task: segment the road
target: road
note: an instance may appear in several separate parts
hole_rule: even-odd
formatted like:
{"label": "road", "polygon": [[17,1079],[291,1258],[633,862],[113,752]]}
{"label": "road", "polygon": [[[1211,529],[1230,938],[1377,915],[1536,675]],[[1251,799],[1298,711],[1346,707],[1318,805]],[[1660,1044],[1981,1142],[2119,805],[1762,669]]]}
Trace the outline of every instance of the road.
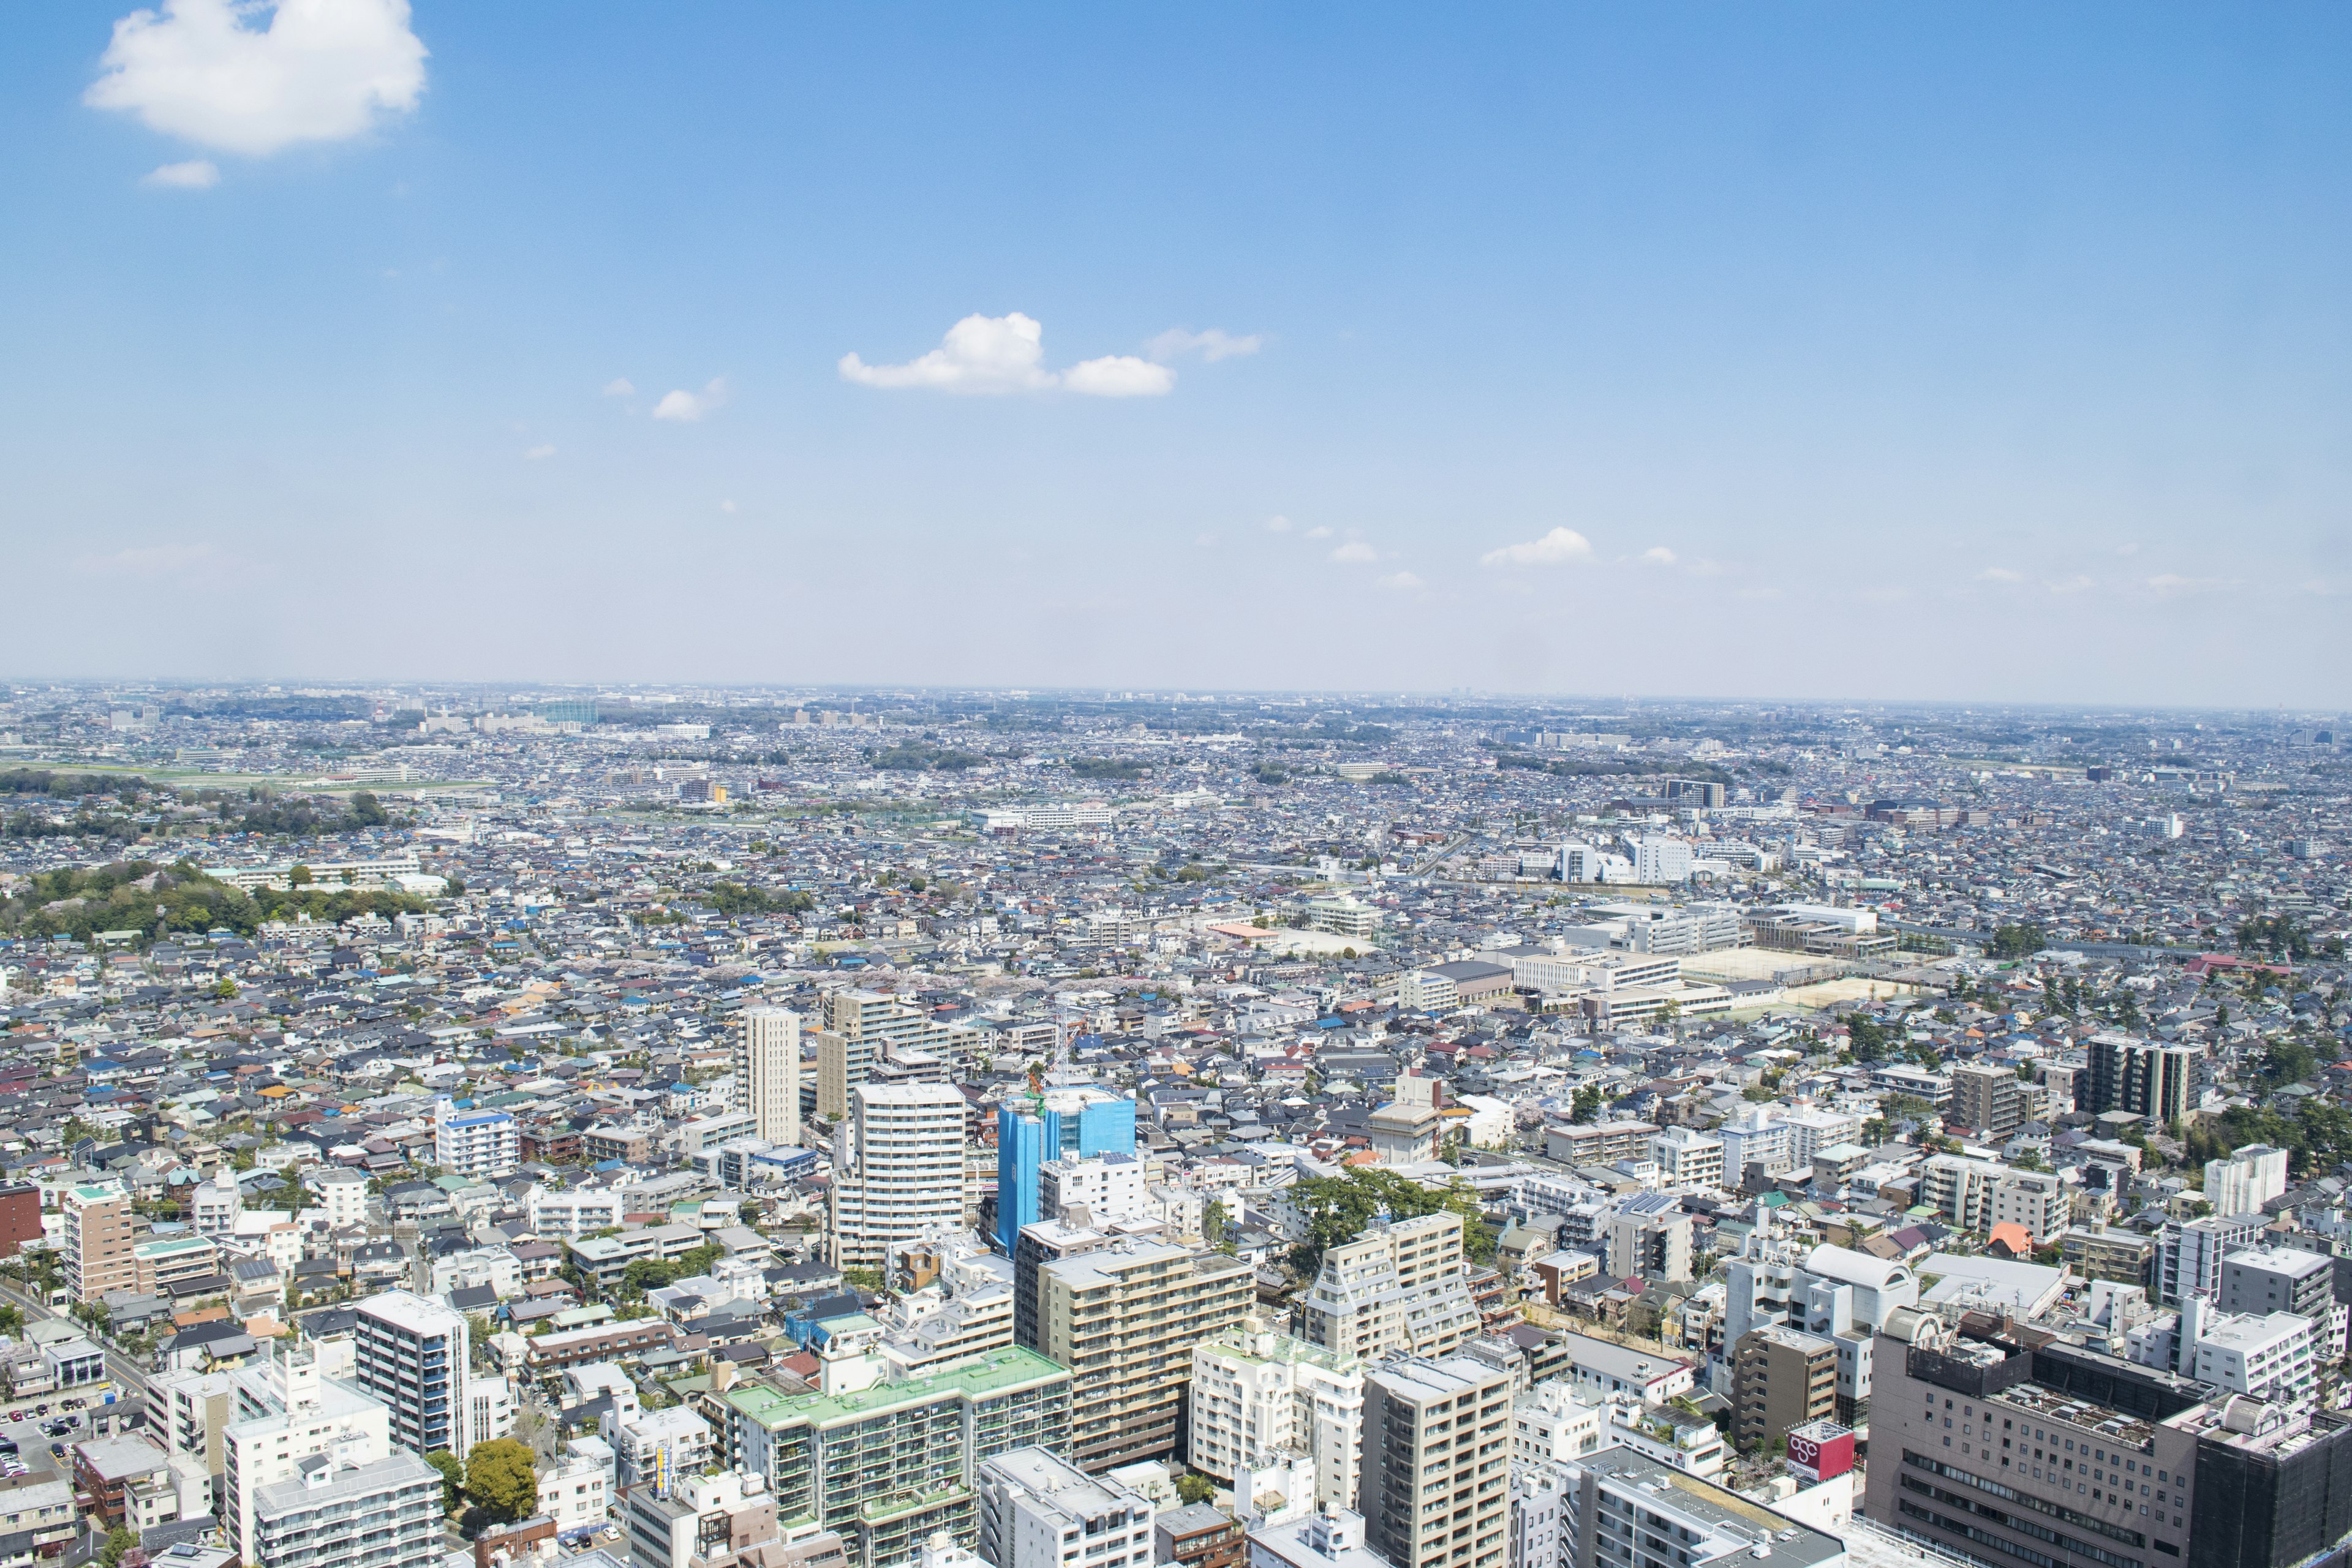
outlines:
{"label": "road", "polygon": [[[158,1403],[157,1392],[147,1372],[121,1352],[100,1341],[110,1373],[118,1393],[130,1392],[140,1394],[153,1408]],[[35,1320],[64,1317],[37,1302],[12,1284],[0,1284],[0,1298],[21,1309],[28,1318]]]}

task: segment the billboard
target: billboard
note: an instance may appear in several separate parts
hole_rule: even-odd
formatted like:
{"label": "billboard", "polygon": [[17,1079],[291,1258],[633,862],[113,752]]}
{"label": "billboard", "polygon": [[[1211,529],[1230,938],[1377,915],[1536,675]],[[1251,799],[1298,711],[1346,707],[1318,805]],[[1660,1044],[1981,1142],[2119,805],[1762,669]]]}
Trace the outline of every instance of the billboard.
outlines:
{"label": "billboard", "polygon": [[1810,1486],[1853,1470],[1854,1463],[1855,1442],[1853,1431],[1832,1421],[1820,1420],[1790,1429],[1787,1440],[1788,1470],[1804,1483]]}

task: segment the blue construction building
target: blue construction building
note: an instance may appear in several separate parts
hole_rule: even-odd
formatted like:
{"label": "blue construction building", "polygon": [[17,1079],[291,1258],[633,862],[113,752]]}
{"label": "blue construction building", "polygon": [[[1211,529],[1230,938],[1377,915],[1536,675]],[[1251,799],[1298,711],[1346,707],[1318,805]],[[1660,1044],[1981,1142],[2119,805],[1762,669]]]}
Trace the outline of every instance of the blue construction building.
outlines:
{"label": "blue construction building", "polygon": [[998,1173],[995,1241],[1004,1256],[1013,1256],[1022,1227],[1040,1220],[1040,1168],[1046,1161],[1134,1153],[1136,1109],[1133,1100],[1110,1097],[1105,1091],[1060,1089],[1001,1105],[998,1115]]}

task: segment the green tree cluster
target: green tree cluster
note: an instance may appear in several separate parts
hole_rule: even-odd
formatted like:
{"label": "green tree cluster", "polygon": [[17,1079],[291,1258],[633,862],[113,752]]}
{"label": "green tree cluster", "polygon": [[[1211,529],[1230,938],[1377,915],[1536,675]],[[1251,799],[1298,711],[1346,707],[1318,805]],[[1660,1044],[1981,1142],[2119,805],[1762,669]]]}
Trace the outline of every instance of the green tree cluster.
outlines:
{"label": "green tree cluster", "polygon": [[1498,1240],[1496,1230],[1485,1220],[1475,1192],[1458,1178],[1445,1188],[1433,1188],[1382,1169],[1355,1169],[1339,1177],[1307,1177],[1290,1188],[1292,1201],[1307,1217],[1307,1237],[1292,1249],[1291,1263],[1303,1275],[1310,1277],[1319,1269],[1323,1253],[1330,1247],[1359,1238],[1381,1211],[1398,1220],[1444,1211],[1455,1214],[1463,1219],[1465,1255],[1476,1265],[1492,1261]]}

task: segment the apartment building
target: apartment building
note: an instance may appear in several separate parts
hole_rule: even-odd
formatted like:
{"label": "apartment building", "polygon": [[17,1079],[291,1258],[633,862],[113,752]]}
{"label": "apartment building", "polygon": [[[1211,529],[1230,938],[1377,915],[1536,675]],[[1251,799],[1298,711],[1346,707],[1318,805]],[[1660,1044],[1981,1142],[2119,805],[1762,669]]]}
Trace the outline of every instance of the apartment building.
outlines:
{"label": "apartment building", "polygon": [[457,1110],[451,1098],[437,1098],[434,1110],[435,1162],[447,1173],[482,1181],[513,1173],[520,1163],[520,1132],[512,1114],[502,1110]]}
{"label": "apartment building", "polygon": [[837,1531],[845,1543],[849,1568],[887,1568],[907,1559],[933,1533],[944,1531],[968,1550],[978,1542],[977,1465],[1010,1449],[1033,1446],[1069,1453],[1072,1373],[1032,1351],[1008,1347],[919,1378],[890,1380],[882,1363],[848,1358],[827,1366],[827,1385],[815,1392],[788,1393],[763,1384],[730,1388],[723,1394],[728,1462],[760,1478],[775,1499],[780,1516]]}
{"label": "apartment building", "polygon": [[1072,1371],[1070,1457],[1089,1472],[1175,1454],[1181,1407],[1196,1344],[1238,1329],[1255,1298],[1252,1271],[1242,1260],[1217,1254],[1194,1255],[1181,1248],[1119,1240],[1108,1247],[1045,1264],[1037,1270],[1040,1351]]}
{"label": "apartment building", "polygon": [[1386,1362],[1366,1374],[1363,1452],[1359,1511],[1365,1521],[1366,1544],[1397,1568],[1507,1568],[1512,1432],[1512,1373],[1482,1362],[1456,1355],[1443,1359],[1411,1357]]}
{"label": "apartment building", "polygon": [[1920,1198],[1958,1226],[1985,1234],[1998,1225],[2012,1223],[2022,1226],[2039,1247],[2066,1228],[2072,1209],[2060,1178],[2053,1173],[2020,1171],[2000,1163],[1950,1155],[1931,1156],[1921,1168]]}
{"label": "apartment building", "polygon": [[2012,1070],[1998,1065],[1964,1064],[1951,1069],[1952,1099],[1946,1119],[1952,1125],[1970,1130],[1980,1139],[1994,1141],[2006,1140],[2031,1118],[2032,1086],[2019,1079]]}
{"label": "apartment building", "polygon": [[107,1181],[67,1187],[61,1197],[65,1282],[68,1294],[79,1303],[96,1303],[109,1291],[137,1289],[131,1197],[119,1183]]}
{"label": "apartment building", "polygon": [[1876,1333],[1893,1313],[1915,1306],[1920,1294],[1917,1279],[1904,1264],[1835,1246],[1803,1247],[1775,1239],[1764,1242],[1752,1256],[1728,1260],[1723,1324],[1725,1343],[1735,1344],[1755,1327],[1780,1324],[1833,1340],[1838,1349],[1835,1420],[1850,1427],[1867,1423],[1873,1394]]}
{"label": "apartment building", "polygon": [[1655,1123],[1631,1120],[1547,1128],[1544,1149],[1549,1159],[1575,1165],[1609,1165],[1622,1160],[1640,1160],[1651,1158],[1651,1142],[1662,1130]]}
{"label": "apartment building", "polygon": [[469,1331],[465,1317],[440,1302],[403,1289],[366,1299],[357,1304],[356,1362],[358,1384],[389,1410],[393,1442],[421,1455],[446,1448],[462,1459],[471,1447],[469,1393]]}
{"label": "apartment building", "polygon": [[1478,1332],[1482,1322],[1467,1290],[1461,1217],[1443,1212],[1407,1220],[1373,1223],[1362,1239],[1327,1249],[1314,1285],[1297,1303],[1299,1334],[1307,1343],[1369,1362],[1397,1354],[1436,1356],[1449,1353]]}
{"label": "apartment building", "polygon": [[1614,1205],[1601,1228],[1609,1275],[1619,1279],[1679,1280],[1691,1279],[1693,1219],[1674,1196],[1664,1194],[1639,1194]]}
{"label": "apartment building", "polygon": [[1605,1402],[1598,1396],[1583,1396],[1567,1381],[1556,1379],[1543,1381],[1515,1399],[1513,1409],[1513,1459],[1517,1466],[1555,1466],[1589,1455],[1604,1446]]}
{"label": "apartment building", "polygon": [[891,1250],[962,1229],[966,1103],[961,1091],[946,1085],[865,1085],[851,1091],[850,1113],[835,1131],[833,1184],[827,1195],[835,1266],[880,1268]]}
{"label": "apartment building", "polygon": [[1792,1428],[1832,1416],[1836,1408],[1838,1345],[1834,1340],[1786,1327],[1765,1327],[1749,1331],[1736,1342],[1731,1355],[1734,1381],[1732,1438],[1744,1452],[1769,1450]]}
{"label": "apartment building", "polygon": [[2089,1070],[2088,1099],[2082,1108],[2095,1115],[2115,1110],[2129,1111],[2164,1125],[2183,1119],[2197,1100],[2196,1064],[2202,1052],[2197,1047],[2145,1040],[2113,1032],[2095,1033],[2088,1044]]}
{"label": "apartment building", "polygon": [[1672,1126],[1660,1131],[1650,1140],[1649,1157],[1658,1164],[1660,1184],[1668,1186],[1721,1188],[1727,1178],[1725,1142],[1717,1134],[1683,1126]]}
{"label": "apartment building", "polygon": [[[271,1561],[257,1555],[266,1532],[265,1494],[316,1478],[331,1481],[339,1473],[331,1463],[339,1457],[365,1471],[394,1457],[392,1420],[386,1406],[360,1389],[321,1375],[316,1346],[305,1342],[282,1344],[258,1367],[230,1375],[214,1374],[173,1387],[173,1447],[197,1457],[218,1448],[222,1523],[230,1547],[247,1563]],[[289,1499],[280,1496],[268,1511],[279,1540],[288,1536]],[[397,1469],[369,1476],[362,1492],[374,1498],[376,1483],[398,1477]],[[394,1484],[392,1509],[400,1511],[399,1488]],[[207,1410],[208,1396],[226,1396]],[[215,1378],[225,1387],[207,1388]]]}
{"label": "apartment building", "polygon": [[1193,1347],[1186,1463],[1248,1497],[1256,1496],[1250,1472],[1305,1458],[1315,1471],[1313,1505],[1325,1510],[1352,1507],[1358,1497],[1365,1367],[1360,1359],[1265,1329],[1254,1317],[1234,1331],[1215,1335]]}
{"label": "apartment building", "polygon": [[[1849,1560],[1846,1542],[1707,1480],[1677,1471],[1655,1458],[1624,1447],[1607,1448],[1568,1468],[1569,1519],[1560,1561],[1563,1568],[1691,1568],[1692,1563],[1769,1563],[1774,1568],[1840,1568]],[[2032,1568],[2051,1568],[2047,1558],[2021,1559]]]}
{"label": "apartment building", "polygon": [[415,1453],[395,1447],[386,1457],[355,1463],[340,1452],[318,1453],[299,1462],[295,1478],[257,1489],[252,1501],[250,1545],[242,1560],[260,1564],[302,1563],[304,1568],[438,1568],[446,1557],[441,1474]]}
{"label": "apartment building", "polygon": [[2202,1193],[2218,1215],[2229,1216],[2262,1211],[2266,1204],[2284,1194],[2288,1177],[2289,1152],[2257,1143],[2236,1151],[2226,1158],[2206,1163]]}
{"label": "apartment building", "polygon": [[734,1070],[740,1108],[751,1113],[753,1136],[772,1143],[795,1147],[801,1142],[802,1031],[799,1015],[781,1007],[754,1007],[744,1010],[736,1047]]}
{"label": "apartment building", "polygon": [[2178,1305],[2192,1296],[2216,1296],[2221,1289],[2224,1265],[2228,1254],[2256,1245],[2269,1222],[2267,1215],[2254,1213],[2232,1215],[2215,1215],[2194,1220],[2168,1222],[2158,1235],[2156,1261],[2156,1295],[2165,1304]]}
{"label": "apartment building", "polygon": [[1111,1478],[1092,1476],[1046,1448],[1031,1446],[1006,1450],[979,1464],[975,1479],[979,1500],[978,1555],[993,1568],[1148,1568],[1154,1550],[1154,1505],[1144,1495]]}
{"label": "apartment building", "polygon": [[2328,1323],[2335,1306],[2333,1284],[2334,1260],[2330,1256],[2284,1247],[2255,1247],[2227,1252],[2223,1258],[2217,1304],[2223,1312],[2259,1314],[2282,1311],[2297,1314],[2317,1324]]}
{"label": "apartment building", "polygon": [[884,993],[856,989],[830,993],[824,999],[823,1027],[813,1038],[816,1066],[816,1114],[830,1122],[850,1114],[852,1091],[866,1083],[886,1051],[920,1052],[946,1039],[950,1032],[916,1002]]}
{"label": "apartment building", "polygon": [[846,1544],[840,1534],[807,1521],[779,1521],[776,1500],[761,1476],[724,1471],[690,1478],[665,1492],[644,1487],[632,1491],[624,1501],[622,1521],[629,1558],[639,1568],[735,1568],[753,1563],[764,1568],[847,1568]]}

